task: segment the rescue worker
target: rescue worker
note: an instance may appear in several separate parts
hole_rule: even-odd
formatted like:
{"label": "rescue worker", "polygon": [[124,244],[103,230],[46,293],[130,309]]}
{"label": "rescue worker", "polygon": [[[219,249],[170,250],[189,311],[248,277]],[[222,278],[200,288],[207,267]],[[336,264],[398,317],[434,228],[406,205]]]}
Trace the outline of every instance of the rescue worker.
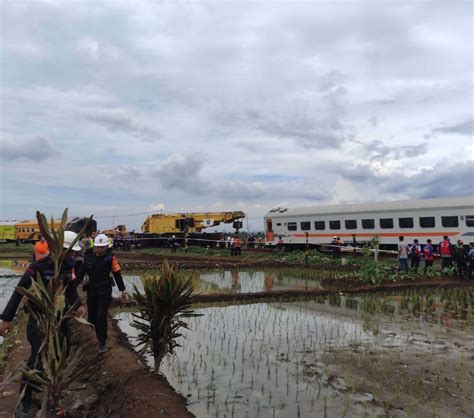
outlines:
{"label": "rescue worker", "polygon": [[[34,262],[30,264],[19,282],[16,288],[29,288],[33,280],[37,282],[40,278],[46,287],[54,275],[54,263],[48,252],[46,254],[42,253]],[[85,316],[85,310],[77,293],[76,287],[72,283],[73,278],[72,276],[74,251],[81,250],[77,242],[72,248],[72,250],[66,253],[61,272],[61,277],[65,290],[65,296],[68,304],[76,309],[79,316]],[[35,316],[30,313],[27,324],[26,334],[31,347],[31,352],[26,364],[27,368],[32,369],[37,369],[41,367],[39,363],[40,360],[38,355],[42,344],[42,337],[38,328]],[[0,335],[6,336],[10,327],[11,322],[15,316],[19,305],[23,297],[16,289],[9,300],[0,318],[2,321],[0,324]],[[29,379],[23,378],[21,384],[20,393],[24,392],[23,396],[17,408],[16,412],[17,416],[24,417],[31,416],[32,404],[32,394],[35,389]],[[68,249],[78,234],[71,231],[65,231],[63,247]],[[35,315],[41,315],[36,305],[30,301],[26,301]],[[67,323],[65,322],[61,330],[67,337]],[[44,251],[43,247],[40,251]]]}
{"label": "rescue worker", "polygon": [[235,235],[232,240],[231,243],[231,249],[233,253],[233,255],[238,256],[242,255],[241,254],[241,241],[239,236],[237,235]]}
{"label": "rescue worker", "polygon": [[411,268],[416,272],[417,272],[419,267],[421,254],[421,247],[419,243],[418,239],[414,239],[414,241],[410,248],[411,264]]}
{"label": "rescue worker", "polygon": [[443,270],[448,269],[452,267],[452,253],[453,255],[452,247],[451,243],[448,237],[449,236],[443,236],[443,241],[439,243],[438,250],[441,257],[442,263],[442,268]]}
{"label": "rescue worker", "polygon": [[427,271],[429,269],[431,270],[433,266],[434,254],[434,250],[432,244],[432,240],[428,239],[426,244],[424,245],[423,250],[423,254],[425,261],[424,275]]}
{"label": "rescue worker", "polygon": [[468,253],[468,259],[469,263],[468,272],[468,279],[471,280],[472,280],[472,275],[474,268],[474,242],[471,242],[470,245]]}
{"label": "rescue worker", "polygon": [[454,259],[456,262],[458,276],[460,280],[464,280],[466,277],[467,269],[468,253],[464,247],[464,244],[462,240],[458,240],[457,245],[454,249]]}
{"label": "rescue worker", "polygon": [[99,344],[98,349],[100,354],[107,352],[107,318],[108,312],[112,299],[112,291],[113,281],[109,274],[112,274],[119,289],[122,293],[122,302],[128,300],[128,296],[125,290],[125,286],[121,274],[121,268],[116,258],[109,249],[109,238],[104,234],[98,234],[94,241],[94,251],[91,255],[86,255],[82,267],[77,276],[78,284],[82,281],[86,273],[88,276],[88,283],[85,283],[83,288],[87,293],[87,299],[88,321],[95,326],[96,336]]}
{"label": "rescue worker", "polygon": [[48,244],[44,238],[40,235],[39,237],[39,241],[36,242],[34,246],[34,261],[38,260],[37,256],[38,257],[43,258],[42,256],[46,254],[46,255],[50,253],[49,252]]}
{"label": "rescue worker", "polygon": [[93,240],[89,235],[85,234],[80,243],[81,247],[85,248],[84,249],[84,255],[88,255],[92,253],[93,251]]}
{"label": "rescue worker", "polygon": [[340,258],[341,251],[340,246],[340,242],[337,236],[334,236],[330,244],[332,249],[333,257],[333,259]]}
{"label": "rescue worker", "polygon": [[399,235],[398,251],[399,269],[401,273],[407,273],[408,271],[408,247],[406,243],[404,241],[404,237]]}
{"label": "rescue worker", "polygon": [[176,253],[177,247],[178,246],[177,243],[175,235],[174,234],[170,240],[170,244],[169,245],[171,249],[171,253]]}

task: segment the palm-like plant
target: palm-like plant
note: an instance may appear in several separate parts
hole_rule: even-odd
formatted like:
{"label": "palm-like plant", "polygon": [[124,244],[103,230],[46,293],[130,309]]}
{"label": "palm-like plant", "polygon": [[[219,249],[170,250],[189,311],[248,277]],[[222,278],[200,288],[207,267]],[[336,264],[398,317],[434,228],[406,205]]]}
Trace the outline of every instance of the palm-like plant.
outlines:
{"label": "palm-like plant", "polygon": [[137,342],[144,345],[143,351],[149,350],[154,358],[154,369],[157,374],[165,354],[173,353],[174,348],[181,346],[176,340],[181,335],[180,328],[189,329],[187,323],[182,319],[199,316],[191,308],[190,297],[194,289],[192,284],[193,276],[185,277],[180,273],[175,265],[170,265],[164,260],[160,274],[154,277],[143,279],[143,294],[139,291],[135,285],[133,294],[139,312],[133,315],[136,319],[131,323],[138,331]]}
{"label": "palm-like plant", "polygon": [[30,314],[35,318],[38,329],[42,337],[42,342],[38,357],[42,359],[41,368],[37,363],[35,369],[22,371],[24,376],[42,386],[43,396],[40,416],[46,416],[53,410],[56,414],[62,410],[61,401],[65,390],[69,388],[82,371],[79,366],[83,356],[79,348],[71,357],[69,351],[68,341],[61,331],[64,322],[73,317],[80,322],[88,324],[84,319],[74,316],[72,311],[77,310],[77,306],[66,307],[64,282],[61,276],[62,266],[65,260],[66,255],[80,239],[92,218],[92,215],[84,227],[67,249],[63,248],[64,240],[64,230],[67,219],[67,209],[65,209],[61,221],[56,232],[52,219],[50,229],[44,215],[38,211],[36,215],[41,233],[47,242],[50,250],[50,256],[54,263],[54,274],[46,286],[42,280],[33,281],[29,289],[16,288],[27,300],[35,305],[35,309],[32,309],[29,303],[25,304]]}

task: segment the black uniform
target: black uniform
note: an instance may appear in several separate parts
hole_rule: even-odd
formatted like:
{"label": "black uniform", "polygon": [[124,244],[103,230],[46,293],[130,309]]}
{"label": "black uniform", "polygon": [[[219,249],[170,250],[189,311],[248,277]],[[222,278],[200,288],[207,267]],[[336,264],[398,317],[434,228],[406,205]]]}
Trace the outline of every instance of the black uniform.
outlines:
{"label": "black uniform", "polygon": [[94,325],[99,344],[105,344],[107,337],[107,315],[112,299],[112,290],[113,282],[110,274],[112,273],[115,280],[120,291],[125,291],[125,286],[120,271],[120,267],[115,257],[112,253],[107,253],[103,256],[99,256],[93,253],[85,256],[84,262],[78,274],[78,281],[81,282],[86,273],[89,278],[89,282],[84,287],[87,292],[88,321]]}
{"label": "black uniform", "polygon": [[456,246],[454,249],[454,258],[456,262],[456,265],[459,279],[463,280],[466,276],[467,274],[467,270],[468,252],[464,246]]}
{"label": "black uniform", "polygon": [[[29,288],[33,280],[37,281],[40,277],[46,287],[54,274],[54,263],[49,256],[37,261],[31,263],[16,287]],[[36,369],[40,367],[38,355],[42,340],[35,318],[30,314],[27,325],[27,339],[31,346],[31,353],[26,365],[30,369]],[[81,303],[77,293],[76,287],[71,283],[72,279],[72,274],[73,260],[64,261],[61,277],[65,290],[66,299],[70,306],[74,305],[78,307]],[[15,290],[3,312],[0,319],[11,322],[15,316],[19,305],[23,297],[17,290]],[[33,388],[28,379],[23,379],[20,391],[27,385],[23,399],[22,401],[31,402]],[[28,302],[33,312],[39,313],[38,307],[33,302]],[[67,336],[67,322],[64,322],[61,331]]]}

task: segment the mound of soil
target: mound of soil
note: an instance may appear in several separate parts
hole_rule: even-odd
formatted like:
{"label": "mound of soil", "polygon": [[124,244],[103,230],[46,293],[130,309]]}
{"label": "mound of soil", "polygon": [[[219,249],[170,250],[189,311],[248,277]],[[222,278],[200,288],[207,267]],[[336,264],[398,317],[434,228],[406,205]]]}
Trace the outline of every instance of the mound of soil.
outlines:
{"label": "mound of soil", "polygon": [[263,269],[276,268],[321,269],[334,271],[349,272],[357,270],[358,266],[334,264],[330,263],[320,264],[291,263],[286,261],[283,256],[281,260],[275,259],[253,259],[237,257],[226,257],[188,254],[178,255],[147,254],[136,252],[122,253],[120,252],[116,254],[124,270],[159,269],[165,259],[183,269],[202,269],[206,270],[213,269],[220,269],[224,268],[229,269],[237,268],[241,269],[250,268],[265,268]]}
{"label": "mound of soil", "polygon": [[[80,345],[85,351],[85,358],[81,365],[84,371],[84,377],[77,382],[78,389],[67,393],[64,405],[69,417],[117,417],[138,418],[156,416],[186,418],[195,416],[186,409],[186,402],[184,398],[176,393],[163,376],[152,373],[129,346],[127,339],[120,332],[111,318],[109,318],[109,351],[103,355],[98,355],[96,338],[93,330],[76,322],[72,323],[71,341],[73,350]],[[18,401],[19,375],[16,380],[9,383],[3,388],[0,398],[0,416],[11,417]],[[25,361],[29,354],[30,349],[24,328],[15,347],[9,358],[9,364],[5,373],[4,377]],[[36,409],[39,405],[39,401],[34,403]]]}

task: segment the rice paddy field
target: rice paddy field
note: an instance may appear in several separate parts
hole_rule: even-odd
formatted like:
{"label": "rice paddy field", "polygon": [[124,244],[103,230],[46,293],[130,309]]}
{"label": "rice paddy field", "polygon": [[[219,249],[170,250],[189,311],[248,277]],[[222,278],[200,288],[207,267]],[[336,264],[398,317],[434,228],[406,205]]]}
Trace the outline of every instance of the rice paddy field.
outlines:
{"label": "rice paddy field", "polygon": [[[284,303],[276,302],[203,307],[197,310],[202,316],[190,319],[189,326],[181,341],[182,347],[164,361],[161,370],[173,387],[187,398],[190,411],[199,417],[286,417],[423,416],[473,416],[472,396],[467,389],[464,395],[458,390],[473,381],[474,333],[471,326],[473,295],[471,291],[455,289],[450,291],[348,297],[342,296]],[[124,312],[116,315],[119,327],[133,343],[136,330],[131,327],[132,313]],[[446,384],[458,391],[456,397],[446,394]],[[363,373],[371,372],[372,376],[361,384],[358,379]],[[412,393],[407,394],[407,383]],[[346,360],[351,367],[345,367]]]}
{"label": "rice paddy field", "polygon": [[[193,306],[201,316],[188,319],[188,328],[178,340],[181,346],[163,361],[161,371],[172,387],[186,399],[189,411],[200,417],[474,417],[474,397],[472,393],[474,382],[474,344],[473,315],[474,293],[471,287],[416,290],[368,294],[347,294],[335,292],[331,296],[304,297],[288,302],[276,300],[254,303],[210,303]],[[194,272],[195,294],[232,293],[238,294],[291,289],[303,290],[319,289],[328,272],[315,270],[227,270]],[[0,309],[4,306],[28,262],[24,260],[4,260],[0,266]],[[132,345],[136,345],[136,329],[132,327],[133,310],[113,312],[118,327]],[[139,274],[124,276],[127,289],[131,294],[134,285],[142,290],[142,279],[156,272],[146,271]],[[144,361],[152,369],[153,359],[145,356]]]}

